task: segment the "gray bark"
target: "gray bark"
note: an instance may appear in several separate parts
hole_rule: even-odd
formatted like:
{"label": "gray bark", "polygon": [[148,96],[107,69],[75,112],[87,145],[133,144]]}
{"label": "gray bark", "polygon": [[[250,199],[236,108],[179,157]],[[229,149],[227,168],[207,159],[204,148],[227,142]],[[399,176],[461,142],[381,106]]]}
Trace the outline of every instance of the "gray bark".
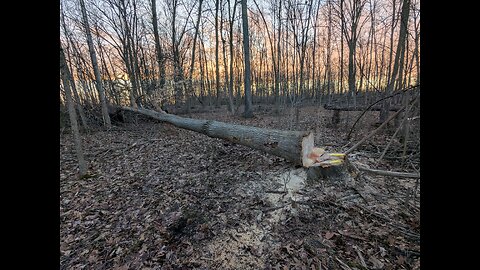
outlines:
{"label": "gray bark", "polygon": [[216,0],[215,15],[215,71],[216,91],[216,105],[219,106],[221,105],[220,94],[220,81],[219,60],[219,41],[218,20],[218,14],[220,2],[222,0]]}
{"label": "gray bark", "polygon": [[192,54],[188,78],[188,83],[187,104],[187,112],[191,111],[190,110],[190,94],[194,94],[194,91],[192,83],[192,79],[195,60],[196,44],[197,43],[198,31],[199,30],[202,7],[203,0],[200,0],[199,5],[197,20],[195,26],[195,32],[193,42]]}
{"label": "gray bark", "polygon": [[[393,69],[392,74],[388,83],[385,95],[388,95],[392,93],[396,79],[399,69],[400,58],[404,55],[403,53],[405,42],[407,30],[409,13],[410,7],[410,0],[403,0],[403,4],[401,14],[401,23],[398,44],[396,51]],[[383,109],[380,113],[380,119],[379,119],[382,123],[387,120],[390,104],[389,102],[383,102]]]}
{"label": "gray bark", "polygon": [[85,31],[87,38],[87,42],[94,72],[95,76],[96,86],[99,94],[102,112],[102,115],[104,123],[107,127],[111,127],[111,124],[106,101],[104,89],[103,89],[101,76],[99,70],[96,56],[94,48],[87,15],[84,0],[80,0],[81,10],[82,10],[83,22],[85,27]]}
{"label": "gray bark", "polygon": [[190,130],[201,133],[210,137],[223,139],[234,143],[243,145],[269,153],[286,159],[298,165],[304,165],[304,160],[309,152],[313,149],[314,143],[313,133],[304,131],[286,131],[231,124],[212,120],[208,120],[185,118],[174,115],[141,108],[136,108],[122,107],[122,109],[142,114],[161,121],[167,122],[177,127]]}
{"label": "gray bark", "polygon": [[247,0],[241,0],[242,16],[242,20],[244,51],[244,62],[245,66],[244,75],[244,83],[245,99],[245,103],[244,118],[253,118],[252,102],[251,87],[250,78],[251,74],[250,65],[250,57],[249,34],[248,20],[247,7]]}
{"label": "gray bark", "polygon": [[[67,69],[68,73],[69,74],[67,74],[71,81],[72,85],[73,95],[75,99],[75,103],[77,104],[77,109],[79,113],[83,128],[87,131],[89,129],[85,115],[82,105],[80,97],[78,94],[77,87],[76,87],[74,78],[70,71],[71,70],[73,70],[72,66],[72,62],[70,68],[71,69]],[[61,16],[62,24],[66,37],[67,35],[67,39],[71,44],[75,51],[76,51],[75,45],[72,40],[71,35],[67,28],[65,21],[63,9],[62,8]],[[67,47],[67,55],[68,53],[68,45]],[[78,54],[77,57],[79,57]]]}
{"label": "gray bark", "polygon": [[[344,111],[362,111],[366,110],[366,107],[352,106],[353,105],[348,106],[332,104],[324,104],[323,108],[327,110]],[[379,106],[374,106],[367,109],[370,111],[381,111],[382,109],[381,105],[377,105]],[[402,108],[398,106],[391,107],[388,109],[391,111],[397,111]]]}
{"label": "gray bark", "polygon": [[154,33],[155,45],[157,60],[159,71],[159,84],[160,88],[163,88],[165,84],[165,63],[164,54],[161,46],[160,43],[158,31],[158,25],[156,7],[156,0],[151,0],[152,16],[153,21],[152,19]]}
{"label": "gray bark", "polygon": [[64,53],[63,48],[60,47],[60,67],[61,75],[64,86],[66,99],[68,107],[71,127],[74,138],[76,153],[78,159],[80,176],[84,176],[87,172],[87,168],[83,153],[78,125],[77,121],[77,117],[73,102],[72,96],[70,88],[70,82],[68,74],[70,73],[66,62]]}
{"label": "gray bark", "polygon": [[233,115],[235,112],[235,110],[233,102],[233,94],[234,72],[234,61],[233,40],[233,29],[235,13],[238,1],[234,0],[233,8],[233,12],[231,14],[230,11],[230,0],[228,0],[229,18],[229,51],[230,55],[229,72],[230,76],[229,81],[229,85],[228,89],[229,93],[229,103],[231,100],[231,111]]}
{"label": "gray bark", "polygon": [[280,70],[281,50],[281,19],[282,1],[279,1],[278,19],[278,23],[277,52],[277,57],[275,79],[275,111],[278,115],[279,114],[280,110]]}
{"label": "gray bark", "polygon": [[[234,94],[229,91],[229,68],[227,65],[226,45],[226,41],[223,34],[223,27],[224,23],[220,24],[220,35],[222,42],[223,59],[224,69],[224,74],[225,80],[224,87],[224,91],[228,98],[228,109],[232,114],[233,115],[235,110],[233,102],[233,95]],[[221,11],[221,21],[223,22],[224,11],[223,7],[220,11]],[[230,4],[228,0],[228,7],[230,7]],[[228,11],[230,14],[230,9]]]}

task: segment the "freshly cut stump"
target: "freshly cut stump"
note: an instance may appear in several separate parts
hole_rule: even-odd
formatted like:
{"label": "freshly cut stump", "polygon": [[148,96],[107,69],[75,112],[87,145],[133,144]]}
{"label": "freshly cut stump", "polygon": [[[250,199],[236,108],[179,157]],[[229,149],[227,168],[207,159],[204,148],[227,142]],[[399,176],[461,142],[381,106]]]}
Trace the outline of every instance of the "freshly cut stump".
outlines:
{"label": "freshly cut stump", "polygon": [[314,147],[311,152],[307,155],[307,159],[306,163],[310,166],[307,166],[307,180],[310,181],[327,180],[331,182],[344,182],[346,183],[353,180],[357,176],[358,171],[349,161],[346,155],[342,153],[326,153],[324,149]]}

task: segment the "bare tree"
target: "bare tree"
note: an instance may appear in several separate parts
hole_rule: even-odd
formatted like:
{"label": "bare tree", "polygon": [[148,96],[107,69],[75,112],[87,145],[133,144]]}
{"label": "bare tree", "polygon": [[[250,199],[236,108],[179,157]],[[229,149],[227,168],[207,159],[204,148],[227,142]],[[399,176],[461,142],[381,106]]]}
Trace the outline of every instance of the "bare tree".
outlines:
{"label": "bare tree", "polygon": [[[226,42],[223,29],[224,25],[223,20],[224,22],[224,5],[222,5],[221,12],[221,16],[220,33],[222,44],[223,57],[224,69],[225,80],[224,85],[224,91],[227,95],[228,99],[228,109],[233,115],[235,111],[235,109],[233,101],[233,92],[229,90],[231,89],[230,86],[229,71],[229,66],[227,66],[227,65]],[[229,0],[228,0],[227,5],[228,3],[227,9],[228,7],[228,13],[230,13],[230,4]],[[228,20],[230,19],[229,17]],[[230,46],[230,41],[229,44]]]}
{"label": "bare tree", "polygon": [[215,71],[216,91],[216,106],[220,106],[221,102],[220,97],[220,80],[219,61],[219,30],[218,32],[219,26],[218,28],[219,22],[218,13],[221,0],[216,0],[215,3]]}
{"label": "bare tree", "polygon": [[66,61],[64,52],[62,47],[60,47],[60,67],[61,75],[64,86],[66,99],[68,107],[71,127],[74,138],[76,153],[78,159],[80,176],[84,176],[87,172],[87,168],[83,153],[81,142],[81,139],[78,127],[76,111],[75,110],[71,93],[70,86],[70,80],[68,74],[70,74]]}
{"label": "bare tree", "polygon": [[282,27],[281,18],[282,6],[282,2],[281,0],[277,2],[279,2],[278,11],[278,15],[277,20],[278,24],[277,45],[277,55],[275,80],[275,112],[278,114],[280,111],[280,79],[281,73],[280,69],[281,53],[281,29],[282,31],[281,25]]}
{"label": "bare tree", "polygon": [[155,47],[156,53],[159,72],[159,88],[163,88],[165,84],[165,59],[162,47],[161,47],[158,30],[158,21],[156,7],[156,0],[151,0],[152,18],[153,29],[154,31]]}
{"label": "bare tree", "polygon": [[231,0],[227,0],[228,8],[228,15],[229,49],[229,69],[228,94],[231,113],[235,113],[235,108],[233,103],[234,97],[233,98],[234,76],[235,78],[234,71],[234,47],[233,42],[234,38],[234,34],[233,32],[235,19],[236,9],[238,1],[234,0],[233,7],[233,12],[231,5]]}
{"label": "bare tree", "polygon": [[[74,78],[71,72],[72,68],[68,69],[66,69],[67,73],[67,77],[70,79],[72,86],[73,95],[75,99],[76,106],[79,113],[82,125],[84,129],[88,130],[88,125],[82,104],[81,105],[81,100],[76,87]],[[65,20],[65,16],[63,8],[61,10],[61,15],[62,25],[63,29],[68,41],[71,41],[66,44],[70,43],[73,47],[75,45],[71,39],[71,34],[68,29]],[[76,58],[80,57],[77,54]],[[74,58],[75,57],[70,57],[70,59]],[[68,45],[67,47],[67,53],[68,51]],[[76,50],[75,46],[73,50]]]}
{"label": "bare tree", "polygon": [[[392,74],[388,83],[387,88],[384,95],[390,95],[393,91],[397,76],[398,75],[400,59],[404,57],[405,43],[406,36],[407,32],[408,20],[410,8],[410,0],[403,0],[401,15],[401,23],[399,37],[397,46]],[[385,122],[388,117],[389,110],[390,106],[390,101],[383,101],[383,108],[380,113],[379,120],[381,123]]]}
{"label": "bare tree", "polygon": [[[343,33],[347,42],[348,47],[349,51],[348,66],[348,81],[349,93],[352,97],[354,106],[356,106],[356,71],[355,54],[357,42],[359,35],[359,31],[363,24],[359,25],[362,12],[364,6],[367,1],[361,0],[348,0],[346,8],[347,15],[349,20],[347,22],[343,16],[342,20],[349,23],[348,27],[343,28]],[[344,14],[341,15],[344,16]]]}
{"label": "bare tree", "polygon": [[102,114],[103,119],[104,123],[107,127],[111,127],[110,117],[109,117],[107,105],[105,96],[105,92],[103,88],[101,75],[100,74],[96,56],[91,34],[86,10],[84,0],[80,0],[80,2],[85,29],[85,33],[87,38],[87,42],[89,49],[90,56],[92,64],[94,71],[97,90],[99,94],[101,104]]}
{"label": "bare tree", "polygon": [[[164,103],[172,97],[178,105],[201,103],[218,105],[226,100],[230,112],[248,100],[260,103],[274,101],[274,108],[277,113],[281,104],[289,100],[293,104],[309,100],[322,101],[324,95],[328,95],[328,101],[346,97],[347,104],[353,100],[353,105],[357,104],[357,98],[364,98],[364,104],[384,94],[388,85],[393,82],[393,91],[419,79],[419,9],[412,6],[411,26],[406,33],[408,37],[398,55],[392,51],[400,38],[400,21],[402,5],[398,0],[329,0],[320,2],[311,0],[252,1],[253,9],[240,7],[242,2],[238,0],[219,0],[203,1],[201,9],[198,1],[184,0],[148,0],[101,0],[87,2],[93,7],[88,12],[88,22],[94,27],[90,29],[94,44],[99,74],[102,78],[105,100],[120,104],[129,99],[132,107],[144,101],[152,101],[152,89],[172,79],[174,86],[154,96]],[[71,84],[74,98],[78,105],[95,106],[101,99],[96,87],[97,81],[94,66],[89,58],[90,51],[82,37],[86,33],[80,8],[65,4],[61,22],[67,59],[75,79]],[[122,87],[118,87],[119,79],[128,80]],[[395,61],[398,56],[397,70],[394,77]],[[145,26],[147,16],[153,19],[146,24],[154,27]],[[242,31],[246,21],[249,27]],[[244,46],[248,37],[248,49]],[[199,89],[194,88],[198,81]],[[245,85],[245,74],[248,81]],[[205,12],[212,16],[204,16]]]}
{"label": "bare tree", "polygon": [[187,105],[187,111],[191,110],[190,109],[190,99],[189,97],[190,93],[195,94],[194,91],[192,83],[193,72],[195,61],[196,44],[197,42],[198,32],[200,24],[200,20],[202,11],[202,6],[203,0],[200,0],[198,9],[197,20],[195,26],[195,32],[193,42],[193,46],[192,51],[191,60],[188,78],[188,82]]}
{"label": "bare tree", "polygon": [[244,60],[245,66],[244,75],[244,79],[245,107],[243,116],[246,118],[252,118],[253,116],[251,89],[250,79],[251,75],[250,66],[250,57],[249,34],[248,20],[247,5],[247,0],[241,0],[242,16],[243,40]]}

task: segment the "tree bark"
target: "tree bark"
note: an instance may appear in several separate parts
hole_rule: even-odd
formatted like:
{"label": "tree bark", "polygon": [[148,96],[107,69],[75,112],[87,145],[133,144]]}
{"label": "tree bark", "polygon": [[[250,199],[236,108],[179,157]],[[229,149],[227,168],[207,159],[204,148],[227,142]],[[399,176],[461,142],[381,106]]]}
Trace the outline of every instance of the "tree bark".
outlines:
{"label": "tree bark", "polygon": [[219,21],[218,14],[220,2],[222,0],[216,0],[215,15],[215,66],[216,96],[216,106],[220,106],[221,104],[220,91],[220,80],[219,61],[219,36],[218,25]]}
{"label": "tree bark", "polygon": [[74,106],[72,96],[70,89],[70,83],[68,74],[71,74],[66,63],[65,57],[64,53],[63,48],[60,47],[60,68],[63,84],[64,84],[66,99],[68,107],[71,127],[74,138],[76,153],[78,159],[80,176],[84,176],[87,172],[87,168],[83,153],[77,120],[76,112]]}
{"label": "tree bark", "polygon": [[304,131],[286,131],[231,124],[212,120],[208,120],[185,118],[163,112],[158,112],[142,108],[121,107],[122,109],[142,114],[161,121],[167,122],[177,127],[190,130],[201,133],[210,137],[224,139],[234,143],[243,145],[269,153],[286,159],[297,165],[306,166],[307,155],[311,152],[314,146],[314,138],[313,133]]}
{"label": "tree bark", "polygon": [[229,80],[229,85],[228,89],[229,93],[229,102],[231,102],[231,113],[234,114],[235,112],[235,108],[233,103],[234,97],[233,98],[234,70],[234,61],[233,40],[233,33],[234,19],[237,5],[238,1],[234,1],[233,7],[233,11],[234,12],[230,13],[230,0],[228,0],[229,23],[229,51],[230,55],[229,72],[230,75]]}
{"label": "tree bark", "polygon": [[202,10],[202,6],[203,0],[199,0],[199,5],[197,19],[195,26],[195,31],[194,35],[192,53],[190,67],[188,77],[188,85],[187,100],[187,104],[186,111],[189,112],[191,104],[190,103],[190,96],[191,94],[195,96],[193,85],[192,81],[195,58],[196,46],[200,23],[200,21]]}
{"label": "tree bark", "polygon": [[247,0],[241,0],[242,16],[243,35],[244,51],[244,64],[245,62],[244,78],[245,103],[244,118],[253,118],[252,101],[251,89],[250,78],[251,74],[250,67],[250,57],[249,34],[248,22],[247,5]]}
{"label": "tree bark", "polygon": [[[87,131],[89,129],[87,121],[85,115],[80,97],[78,94],[77,88],[75,82],[75,80],[70,70],[73,70],[72,66],[72,62],[71,60],[70,67],[70,68],[65,70],[68,74],[67,73],[68,78],[70,78],[72,85],[73,96],[77,105],[77,109],[79,113],[83,128]],[[62,24],[65,34],[67,37],[67,45],[69,40],[73,47],[75,51],[77,49],[73,46],[75,46],[66,25],[64,15],[63,9],[62,8],[61,16]],[[67,47],[67,55],[68,53],[68,45]],[[76,55],[77,59],[80,55]]]}
{"label": "tree bark", "polygon": [[[362,107],[351,105],[347,106],[343,105],[327,104],[324,104],[323,108],[327,110],[344,111],[362,111],[366,110],[366,107]],[[370,111],[381,111],[382,109],[381,105],[378,105],[367,109]],[[397,111],[401,108],[399,107],[394,107],[390,106],[389,110],[392,111]]]}
{"label": "tree bark", "polygon": [[[390,95],[393,91],[395,82],[398,74],[400,59],[403,55],[402,53],[404,48],[407,30],[409,13],[410,7],[410,0],[404,0],[401,13],[401,24],[398,42],[398,45],[396,51],[393,69],[392,74],[389,79],[385,95]],[[384,102],[383,107],[384,105],[384,110],[382,110],[379,117],[380,122],[384,122],[388,116],[390,102]]]}
{"label": "tree bark", "polygon": [[276,72],[275,77],[275,113],[278,114],[280,113],[280,71],[281,49],[281,19],[282,1],[279,1],[278,14],[278,21],[277,52]]}
{"label": "tree bark", "polygon": [[102,115],[104,123],[107,127],[111,127],[111,123],[109,118],[104,89],[103,89],[101,76],[99,70],[96,56],[94,48],[91,34],[89,26],[88,19],[84,2],[84,0],[80,0],[80,3],[82,12],[83,20],[85,27],[85,31],[87,38],[87,42],[94,72],[95,76],[96,86],[99,94],[102,112]]}
{"label": "tree bark", "polygon": [[163,88],[165,84],[165,64],[164,55],[160,42],[158,30],[157,14],[156,9],[156,0],[151,0],[152,16],[152,20],[154,33],[155,45],[157,60],[159,71],[159,87],[163,89]]}

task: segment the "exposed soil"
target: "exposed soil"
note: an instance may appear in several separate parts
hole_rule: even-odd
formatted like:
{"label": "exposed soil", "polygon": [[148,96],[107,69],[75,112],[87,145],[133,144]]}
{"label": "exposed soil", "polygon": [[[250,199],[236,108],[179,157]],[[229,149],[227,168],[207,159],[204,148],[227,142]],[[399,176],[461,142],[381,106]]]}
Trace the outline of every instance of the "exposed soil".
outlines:
{"label": "exposed soil", "polygon": [[[420,179],[399,178],[362,173],[351,183],[316,181],[306,181],[306,172],[281,158],[163,123],[139,120],[137,124],[129,123],[104,131],[98,130],[82,135],[84,151],[89,164],[89,174],[80,180],[71,134],[63,130],[60,136],[60,216],[61,220],[60,269],[418,269],[420,265]],[[343,112],[338,127],[333,128],[329,123],[333,112],[317,107],[301,108],[298,123],[293,109],[278,117],[257,109],[255,119],[245,119],[223,112],[194,114],[189,117],[216,120],[233,123],[280,129],[311,130],[315,132],[315,144],[331,151],[342,152],[373,129],[379,113],[369,112],[356,128],[350,143],[343,141],[359,112]],[[395,131],[393,127],[376,135],[349,156],[350,160],[376,169],[413,172],[419,168],[419,144],[418,135],[411,135],[406,160],[401,164],[402,144],[396,139],[383,159],[377,165],[377,160]],[[411,130],[416,134],[420,120],[414,120]]]}

